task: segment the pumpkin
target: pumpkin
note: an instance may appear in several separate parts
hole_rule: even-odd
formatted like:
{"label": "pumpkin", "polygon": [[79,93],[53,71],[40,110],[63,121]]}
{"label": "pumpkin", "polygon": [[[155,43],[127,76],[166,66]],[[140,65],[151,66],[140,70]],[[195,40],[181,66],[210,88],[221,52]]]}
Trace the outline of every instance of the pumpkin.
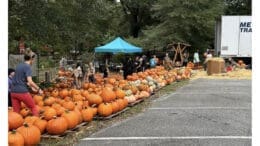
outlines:
{"label": "pumpkin", "polygon": [[73,97],[73,101],[81,101],[85,98],[80,94],[74,94]]}
{"label": "pumpkin", "polygon": [[116,83],[116,79],[114,78],[108,78],[107,82],[112,85],[114,85]]}
{"label": "pumpkin", "polygon": [[30,124],[34,124],[35,121],[39,119],[39,117],[35,116],[27,116],[24,121],[26,123]]}
{"label": "pumpkin", "polygon": [[43,100],[43,96],[39,95],[34,95],[33,98],[35,103],[37,104],[38,102]]}
{"label": "pumpkin", "polygon": [[46,108],[43,114],[44,117],[47,121],[53,118],[53,116],[56,116],[57,114],[56,110],[53,108],[49,107],[47,108]]}
{"label": "pumpkin", "polygon": [[81,95],[86,98],[87,97],[89,96],[89,92],[87,90],[83,90],[85,91],[81,92]]}
{"label": "pumpkin", "polygon": [[141,97],[142,97],[146,98],[150,96],[150,95],[151,94],[146,91],[141,91],[140,93]]}
{"label": "pumpkin", "polygon": [[24,125],[18,128],[17,131],[23,136],[24,140],[24,144],[27,145],[36,145],[40,142],[41,134],[40,130],[35,126],[31,124],[25,123],[24,124]]}
{"label": "pumpkin", "polygon": [[9,110],[8,113],[8,119],[9,129],[16,129],[21,126],[22,126],[24,121],[23,117],[19,114],[13,111]]}
{"label": "pumpkin", "polygon": [[46,96],[44,99],[44,105],[51,106],[56,100],[54,97],[50,96]]}
{"label": "pumpkin", "polygon": [[76,127],[77,126],[79,122],[79,118],[76,112],[74,111],[70,111],[66,110],[61,116],[65,118],[67,121],[68,125],[68,129],[71,129]]}
{"label": "pumpkin", "polygon": [[111,115],[113,111],[112,108],[111,104],[109,103],[101,103],[98,107],[98,114],[101,116],[105,117]]}
{"label": "pumpkin", "polygon": [[66,101],[68,102],[64,102],[62,105],[65,109],[72,110],[74,110],[75,106],[74,102],[70,101]]}
{"label": "pumpkin", "polygon": [[125,99],[128,100],[129,103],[132,103],[136,101],[136,99],[134,95],[129,95],[131,96],[126,96]]}
{"label": "pumpkin", "polygon": [[59,96],[63,98],[64,98],[69,95],[69,91],[67,89],[63,89],[59,92]]}
{"label": "pumpkin", "polygon": [[45,130],[47,125],[47,121],[43,119],[45,118],[43,117],[42,117],[38,119],[32,124],[35,125],[38,129],[39,127],[39,129],[42,135],[43,132],[44,133]]}
{"label": "pumpkin", "polygon": [[93,116],[96,116],[97,114],[97,110],[99,110],[95,107],[91,107],[92,113],[93,111]]}
{"label": "pumpkin", "polygon": [[115,93],[111,88],[105,87],[105,89],[104,87],[100,96],[102,97],[103,101],[104,102],[108,102],[112,101],[116,98],[116,94]]}
{"label": "pumpkin", "polygon": [[77,109],[76,108],[81,111],[83,106],[83,101],[76,101],[75,103],[74,101],[75,108],[73,109]]}
{"label": "pumpkin", "polygon": [[13,131],[8,132],[8,145],[11,146],[23,146],[24,144],[24,139],[22,135],[18,132],[15,130],[11,130]]}
{"label": "pumpkin", "polygon": [[60,96],[59,95],[59,91],[56,89],[51,92],[51,96],[56,97]]}
{"label": "pumpkin", "polygon": [[27,115],[31,114],[31,111],[27,108],[23,108],[20,112],[20,114],[24,117],[29,116]]}
{"label": "pumpkin", "polygon": [[81,112],[78,108],[75,108],[74,111],[77,115],[78,117],[78,124],[82,123],[83,119]]}
{"label": "pumpkin", "polygon": [[103,100],[102,100],[101,96],[100,96],[96,94],[92,93],[92,95],[91,93],[87,99],[88,100],[90,105],[94,104],[98,105],[102,103]]}
{"label": "pumpkin", "polygon": [[48,121],[46,127],[46,131],[50,134],[54,135],[58,135],[62,134],[68,129],[68,125],[67,120],[63,117],[54,117],[54,118]]}
{"label": "pumpkin", "polygon": [[111,102],[112,109],[113,113],[115,113],[119,111],[120,110],[119,107],[118,103],[115,101],[113,102]]}
{"label": "pumpkin", "polygon": [[125,104],[123,99],[117,99],[116,101],[119,106],[119,111],[123,110],[125,108]]}
{"label": "pumpkin", "polygon": [[92,109],[90,108],[92,107],[84,107],[86,108],[82,109],[81,113],[83,118],[83,121],[88,122],[92,121],[94,114]]}
{"label": "pumpkin", "polygon": [[125,92],[123,90],[119,89],[118,89],[114,92],[116,93],[116,97],[119,98],[124,98],[125,96]]}

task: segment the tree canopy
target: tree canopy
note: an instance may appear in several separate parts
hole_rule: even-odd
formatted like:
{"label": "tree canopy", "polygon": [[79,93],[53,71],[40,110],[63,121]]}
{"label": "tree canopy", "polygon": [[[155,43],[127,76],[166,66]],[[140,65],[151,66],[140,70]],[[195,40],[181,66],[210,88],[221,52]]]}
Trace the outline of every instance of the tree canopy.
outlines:
{"label": "tree canopy", "polygon": [[43,46],[47,45],[53,49],[53,51],[65,54],[72,50],[76,50],[80,52],[93,52],[95,47],[110,41],[116,37],[120,36],[135,44],[140,46],[147,50],[152,49],[155,47],[161,49],[173,41],[180,42],[184,42],[189,44],[195,48],[207,48],[213,45],[214,39],[214,30],[215,20],[222,15],[251,15],[251,0],[173,0],[175,1],[167,0],[121,0],[119,4],[112,0],[72,0],[68,1],[60,0],[9,0],[9,52],[17,52],[18,41],[21,37],[25,38],[26,43],[33,49],[37,50],[41,50]]}

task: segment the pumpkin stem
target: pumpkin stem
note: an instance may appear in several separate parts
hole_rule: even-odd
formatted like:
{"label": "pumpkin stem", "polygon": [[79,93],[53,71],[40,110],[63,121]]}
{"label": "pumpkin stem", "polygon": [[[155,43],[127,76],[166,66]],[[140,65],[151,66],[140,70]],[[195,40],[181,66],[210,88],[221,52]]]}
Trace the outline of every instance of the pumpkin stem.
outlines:
{"label": "pumpkin stem", "polygon": [[29,124],[25,122],[24,121],[24,125],[23,123],[24,127],[29,127]]}
{"label": "pumpkin stem", "polygon": [[16,134],[16,130],[14,128],[11,132],[12,134]]}

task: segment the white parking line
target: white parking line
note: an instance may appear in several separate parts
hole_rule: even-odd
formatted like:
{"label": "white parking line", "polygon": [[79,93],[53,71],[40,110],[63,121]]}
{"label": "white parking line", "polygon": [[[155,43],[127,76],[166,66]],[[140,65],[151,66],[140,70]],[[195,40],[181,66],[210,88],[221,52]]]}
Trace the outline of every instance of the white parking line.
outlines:
{"label": "white parking line", "polygon": [[250,139],[253,137],[249,136],[185,136],[187,137],[183,136],[185,137],[102,137],[86,138],[85,138],[81,140],[88,141],[95,141],[112,140],[169,140],[173,139],[171,140],[184,139]]}
{"label": "white parking line", "polygon": [[207,110],[220,109],[231,109],[246,110],[251,110],[251,107],[166,107],[162,108],[148,108],[151,110],[199,110],[199,109],[203,110]]}
{"label": "white parking line", "polygon": [[[175,95],[207,95],[211,94],[215,95],[219,95],[219,92],[217,91],[212,91],[214,92],[207,91],[206,93],[198,92],[189,93],[185,91],[186,92],[183,91],[179,91],[181,92],[175,92]],[[251,93],[249,92],[233,92],[227,91],[226,92],[222,92],[223,94],[227,94],[231,95],[229,94],[235,95],[239,95],[243,94],[249,96],[247,97],[251,97]]]}

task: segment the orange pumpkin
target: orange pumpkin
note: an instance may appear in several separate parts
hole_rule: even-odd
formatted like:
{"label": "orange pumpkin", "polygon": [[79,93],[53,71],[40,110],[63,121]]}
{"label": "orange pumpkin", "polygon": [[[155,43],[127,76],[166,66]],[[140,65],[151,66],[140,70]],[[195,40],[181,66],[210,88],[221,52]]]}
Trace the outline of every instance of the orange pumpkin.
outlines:
{"label": "orange pumpkin", "polygon": [[82,109],[81,113],[83,118],[83,121],[88,122],[92,121],[93,117],[93,109],[92,111],[91,107],[84,107],[86,108]]}
{"label": "orange pumpkin", "polygon": [[11,146],[23,146],[24,144],[24,139],[22,135],[18,132],[15,130],[11,130],[13,131],[8,132],[8,145]]}
{"label": "orange pumpkin", "polygon": [[69,91],[67,89],[63,89],[59,92],[59,96],[62,98],[64,98],[69,95]]}
{"label": "orange pumpkin", "polygon": [[100,96],[101,96],[104,102],[108,102],[113,101],[116,97],[116,95],[114,91],[110,88],[104,87],[106,88],[103,88],[102,92]]}
{"label": "orange pumpkin", "polygon": [[57,116],[57,113],[55,109],[50,107],[49,107],[47,108],[46,108],[43,114],[44,117],[47,121],[53,118],[53,116]]}
{"label": "orange pumpkin", "polygon": [[35,121],[39,119],[39,117],[35,116],[27,116],[24,121],[26,123],[30,124],[34,124]]}
{"label": "orange pumpkin", "polygon": [[78,125],[79,121],[78,115],[74,112],[76,111],[70,111],[66,110],[61,116],[65,118],[67,121],[68,125],[68,129],[70,129],[74,128]]}
{"label": "orange pumpkin", "polygon": [[56,100],[54,97],[50,96],[46,96],[44,99],[44,105],[51,106]]}
{"label": "orange pumpkin", "polygon": [[102,100],[101,96],[100,96],[96,94],[93,93],[88,96],[90,97],[87,97],[87,101],[88,100],[90,105],[96,104],[97,105],[101,104],[103,100]]}
{"label": "orange pumpkin", "polygon": [[122,98],[122,100],[125,96],[125,92],[123,90],[119,89],[118,89],[115,91],[116,95],[117,98]]}
{"label": "orange pumpkin", "polygon": [[56,97],[60,96],[59,95],[59,91],[56,89],[52,91],[51,96]]}
{"label": "orange pumpkin", "polygon": [[43,132],[44,133],[45,130],[47,125],[47,121],[43,119],[43,117],[41,117],[41,118],[36,120],[33,124],[34,125],[39,128],[39,129],[42,135]]}
{"label": "orange pumpkin", "polygon": [[40,142],[41,134],[40,130],[35,126],[34,125],[25,123],[25,124],[17,129],[17,130],[24,138],[24,144],[27,145],[36,145]]}
{"label": "orange pumpkin", "polygon": [[75,104],[71,101],[66,101],[68,102],[64,102],[62,105],[65,109],[72,110],[74,110],[75,106]]}
{"label": "orange pumpkin", "polygon": [[111,102],[111,104],[113,113],[115,113],[119,111],[120,110],[119,107],[118,103],[115,101]]}
{"label": "orange pumpkin", "polygon": [[27,115],[31,114],[31,111],[27,108],[23,108],[20,112],[20,114],[24,117],[29,116]]}
{"label": "orange pumpkin", "polygon": [[67,120],[63,117],[54,117],[54,118],[48,121],[46,127],[47,132],[50,134],[54,135],[58,135],[62,134],[68,129],[68,125]]}
{"label": "orange pumpkin", "polygon": [[34,95],[33,98],[35,103],[37,104],[38,102],[43,100],[43,96],[39,95]]}
{"label": "orange pumpkin", "polygon": [[9,129],[15,129],[23,125],[24,120],[22,116],[19,114],[13,111],[9,110],[8,113],[8,119]]}
{"label": "orange pumpkin", "polygon": [[112,107],[110,103],[101,103],[98,107],[98,114],[101,116],[105,117],[111,115],[113,112]]}

